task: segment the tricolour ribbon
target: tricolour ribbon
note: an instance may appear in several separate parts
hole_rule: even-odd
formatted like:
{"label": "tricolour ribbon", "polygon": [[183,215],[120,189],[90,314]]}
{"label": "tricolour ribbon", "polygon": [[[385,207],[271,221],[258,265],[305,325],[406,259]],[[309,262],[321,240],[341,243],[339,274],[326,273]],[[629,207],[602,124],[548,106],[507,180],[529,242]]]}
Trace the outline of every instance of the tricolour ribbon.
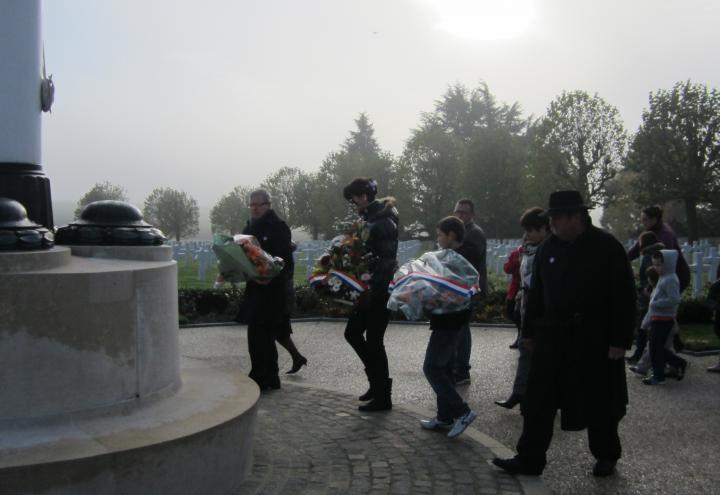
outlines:
{"label": "tricolour ribbon", "polygon": [[367,284],[359,280],[353,276],[345,272],[335,270],[331,270],[325,274],[319,274],[311,277],[309,280],[310,285],[314,286],[323,282],[328,278],[332,276],[336,277],[344,284],[356,291],[361,293],[366,291],[368,288]]}
{"label": "tricolour ribbon", "polygon": [[451,291],[466,297],[471,297],[479,292],[479,288],[477,284],[470,286],[442,276],[421,272],[411,272],[393,281],[389,285],[388,289],[391,293],[392,290],[405,284],[413,280],[425,280],[429,282],[446,288]]}

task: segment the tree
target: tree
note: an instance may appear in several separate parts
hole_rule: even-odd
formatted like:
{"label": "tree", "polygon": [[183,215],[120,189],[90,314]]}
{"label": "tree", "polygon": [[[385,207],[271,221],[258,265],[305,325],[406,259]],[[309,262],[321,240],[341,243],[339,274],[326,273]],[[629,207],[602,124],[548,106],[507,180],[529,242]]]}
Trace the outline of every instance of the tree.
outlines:
{"label": "tree", "polygon": [[649,108],[643,111],[642,122],[632,144],[628,168],[638,174],[639,178],[635,185],[634,190],[640,200],[646,204],[663,202],[674,199],[683,201],[685,206],[689,240],[697,240],[700,234],[698,213],[718,208],[717,199],[720,195],[720,91],[687,81],[676,83],[671,90],[659,90],[649,96]]}
{"label": "tree", "polygon": [[411,138],[408,142],[402,158],[412,171],[412,182],[420,222],[431,237],[434,235],[434,227],[439,220],[451,212],[455,202],[459,197],[459,186],[464,156],[464,143],[462,139],[448,132],[437,124],[424,125],[421,129],[414,130]]}
{"label": "tree", "polygon": [[79,218],[84,207],[88,204],[96,201],[107,200],[128,201],[125,189],[120,186],[114,185],[107,181],[101,183],[97,183],[86,193],[82,197],[78,202],[74,213],[75,218]]}
{"label": "tree", "polygon": [[253,189],[248,187],[237,186],[229,193],[223,196],[215,205],[211,210],[210,216],[211,224],[211,228],[213,232],[224,232],[228,234],[236,234],[242,232],[249,218],[249,212],[248,208],[249,196]]}
{"label": "tree", "polygon": [[627,148],[627,135],[617,109],[597,95],[591,96],[582,91],[564,92],[551,103],[546,113],[538,123],[534,133],[532,160],[532,175],[546,193],[559,188],[578,190],[589,205],[605,205],[607,196],[606,185],[622,167]]}
{"label": "tree", "polygon": [[294,202],[296,210],[292,215],[296,227],[304,228],[309,232],[313,239],[317,240],[319,237],[323,220],[320,212],[321,206],[318,199],[322,192],[320,186],[318,174],[309,174],[301,171],[298,175],[293,191]]}
{"label": "tree", "polygon": [[199,212],[197,201],[186,193],[169,188],[155,188],[145,200],[143,213],[146,220],[160,230],[179,241],[183,238],[197,234],[199,230]]}
{"label": "tree", "polygon": [[261,185],[271,195],[272,207],[280,217],[284,219],[288,225],[292,228],[301,226],[299,219],[303,210],[308,207],[303,201],[299,201],[295,194],[299,192],[297,185],[303,173],[299,168],[283,167],[266,178]]}
{"label": "tree", "polygon": [[355,121],[356,130],[352,130],[339,151],[331,152],[323,162],[319,172],[314,178],[315,182],[313,204],[313,213],[318,234],[331,237],[336,234],[333,225],[345,215],[346,202],[342,195],[342,187],[356,177],[363,176],[374,178],[378,183],[378,198],[387,194],[394,160],[391,154],[381,150],[374,136],[374,129],[365,113],[361,113]]}
{"label": "tree", "polygon": [[642,207],[636,200],[633,190],[633,184],[636,179],[635,174],[627,170],[622,170],[612,179],[606,185],[607,197],[607,204],[603,209],[601,220],[601,225],[613,233],[618,239],[623,240],[636,238],[639,234],[641,229],[640,222],[640,211]]}
{"label": "tree", "polygon": [[475,204],[476,221],[490,238],[516,238],[520,233],[519,218],[528,205],[524,200],[525,194],[524,179],[528,146],[526,137],[522,135],[514,135],[505,128],[488,128],[477,131],[467,147],[465,164],[461,189],[463,195],[472,198]]}
{"label": "tree", "polygon": [[499,104],[484,82],[471,91],[459,84],[449,87],[445,94],[436,102],[434,112],[424,114],[420,127],[414,130],[407,144],[398,170],[411,177],[409,183],[414,194],[418,220],[432,236],[435,222],[451,212],[454,204],[463,195],[475,200],[478,223],[485,227],[490,224],[494,234],[515,232],[522,204],[517,195],[523,190],[523,180],[526,161],[528,120],[522,118],[519,104]]}

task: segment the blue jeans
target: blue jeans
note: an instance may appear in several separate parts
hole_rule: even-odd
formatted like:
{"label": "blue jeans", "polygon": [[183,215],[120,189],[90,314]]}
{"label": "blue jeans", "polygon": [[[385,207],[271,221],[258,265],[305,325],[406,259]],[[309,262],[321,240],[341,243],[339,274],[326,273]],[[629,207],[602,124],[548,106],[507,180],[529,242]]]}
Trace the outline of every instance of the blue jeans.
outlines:
{"label": "blue jeans", "polygon": [[457,349],[456,356],[454,360],[454,371],[457,377],[468,377],[470,368],[470,359],[472,343],[470,328],[468,323],[462,327],[457,333],[459,333],[456,349]]}
{"label": "blue jeans", "polygon": [[437,398],[437,418],[442,421],[452,421],[468,412],[469,408],[455,389],[454,366],[457,344],[462,330],[455,331],[451,330],[437,330],[431,332],[423,366],[423,371]]}

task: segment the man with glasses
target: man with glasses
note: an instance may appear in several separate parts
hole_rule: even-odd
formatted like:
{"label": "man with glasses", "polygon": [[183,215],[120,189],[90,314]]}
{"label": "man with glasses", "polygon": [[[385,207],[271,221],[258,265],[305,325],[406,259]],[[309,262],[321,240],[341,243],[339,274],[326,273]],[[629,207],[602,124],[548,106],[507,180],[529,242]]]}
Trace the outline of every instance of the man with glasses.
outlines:
{"label": "man with glasses", "polygon": [[249,201],[250,218],[242,234],[255,236],[263,250],[271,255],[282,258],[286,263],[280,274],[268,282],[247,281],[245,293],[245,306],[248,325],[247,335],[251,366],[249,377],[255,381],[262,391],[281,388],[278,373],[278,355],[274,337],[283,330],[287,294],[286,287],[290,276],[293,272],[293,261],[290,229],[284,221],[280,219],[271,207],[271,198],[267,191],[260,189],[251,192]]}
{"label": "man with glasses", "polygon": [[[479,275],[479,284],[481,297],[485,297],[487,290],[486,245],[486,238],[484,232],[474,221],[474,203],[469,199],[461,199],[455,204],[454,215],[463,222],[465,229],[465,236],[463,242],[464,248],[473,252],[473,260],[477,260],[473,265]],[[470,384],[470,360],[472,340],[468,323],[460,331],[455,366],[456,385]],[[471,308],[471,316],[473,313],[475,308]]]}

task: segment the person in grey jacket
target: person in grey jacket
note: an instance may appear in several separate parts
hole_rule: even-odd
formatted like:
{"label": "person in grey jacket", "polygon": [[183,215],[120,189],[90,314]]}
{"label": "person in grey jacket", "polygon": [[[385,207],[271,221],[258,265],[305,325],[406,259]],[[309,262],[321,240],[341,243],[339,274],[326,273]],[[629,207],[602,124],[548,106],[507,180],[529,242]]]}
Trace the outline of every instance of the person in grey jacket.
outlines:
{"label": "person in grey jacket", "polygon": [[674,326],[680,299],[680,284],[676,272],[678,253],[674,250],[664,249],[652,254],[652,264],[659,277],[658,282],[651,294],[648,309],[641,326],[650,329],[649,343],[653,374],[649,377],[642,380],[645,385],[656,385],[663,384],[665,380],[665,362],[678,369],[677,379],[681,380],[684,376],[688,363],[665,347],[665,343]]}

